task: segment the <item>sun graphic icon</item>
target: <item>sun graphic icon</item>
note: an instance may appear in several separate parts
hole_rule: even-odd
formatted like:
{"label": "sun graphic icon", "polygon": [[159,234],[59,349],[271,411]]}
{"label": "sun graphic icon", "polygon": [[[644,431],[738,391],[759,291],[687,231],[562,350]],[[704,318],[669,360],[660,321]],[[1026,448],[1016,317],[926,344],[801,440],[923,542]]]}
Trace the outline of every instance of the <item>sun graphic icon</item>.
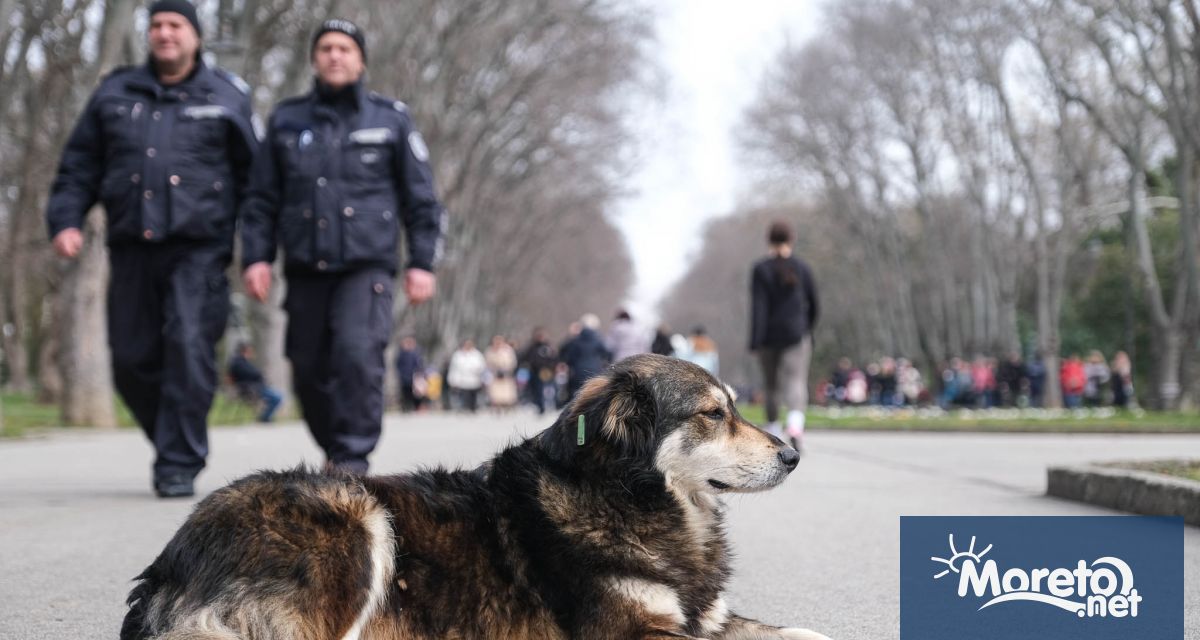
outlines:
{"label": "sun graphic icon", "polygon": [[949,543],[951,555],[949,559],[935,557],[931,557],[932,561],[942,563],[948,566],[948,569],[942,571],[934,576],[934,579],[938,579],[951,572],[959,573],[963,562],[967,559],[973,560],[977,565],[984,556],[992,549],[992,545],[988,545],[987,547],[977,554],[974,551],[976,538],[972,536],[969,548],[965,551],[958,551],[956,548],[953,534],[949,534]]}

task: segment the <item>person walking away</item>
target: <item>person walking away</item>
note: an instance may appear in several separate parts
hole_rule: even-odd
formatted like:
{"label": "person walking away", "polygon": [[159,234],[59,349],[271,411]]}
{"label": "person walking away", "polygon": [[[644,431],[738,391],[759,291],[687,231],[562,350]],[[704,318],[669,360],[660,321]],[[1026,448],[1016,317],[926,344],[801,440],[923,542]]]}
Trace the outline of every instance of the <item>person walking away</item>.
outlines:
{"label": "person walking away", "polygon": [[466,338],[450,358],[446,380],[451,392],[452,407],[456,409],[464,409],[474,414],[477,410],[478,396],[484,385],[484,381],[487,371],[487,363],[482,353],[476,348],[473,340]]}
{"label": "person walking away", "polygon": [[518,397],[518,390],[515,377],[518,362],[515,351],[502,335],[496,335],[492,340],[484,355],[489,375],[487,390],[489,402],[492,407],[499,411],[510,409],[516,404]]}
{"label": "person walking away", "polygon": [[751,334],[749,346],[758,356],[764,380],[767,430],[780,436],[779,413],[780,394],[788,407],[786,424],[788,437],[798,452],[802,446],[808,397],[808,372],[812,351],[812,332],[815,328],[819,313],[816,287],[809,266],[794,256],[792,248],[794,233],[789,223],[778,221],[770,226],[768,233],[769,256],[753,265],[751,281]]}
{"label": "person walking away", "polygon": [[611,362],[617,362],[630,356],[649,352],[650,344],[646,332],[634,322],[630,314],[625,309],[618,309],[610,326],[604,342],[605,347],[611,354]]}
{"label": "person walking away", "polygon": [[425,363],[420,349],[414,336],[406,336],[401,339],[400,348],[396,356],[395,364],[400,391],[400,408],[403,413],[408,413],[419,410],[424,401],[424,393],[418,393],[417,387],[423,383]]}
{"label": "person walking away", "polygon": [[251,193],[243,210],[243,277],[248,294],[263,302],[268,296],[277,246],[282,246],[288,290],[284,306],[288,314],[285,352],[292,364],[294,386],[308,429],[325,454],[328,466],[352,473],[365,473],[382,431],[384,352],[391,338],[394,283],[401,228],[407,241],[404,289],[410,304],[419,305],[434,296],[437,281],[433,271],[441,243],[443,210],[436,196],[428,150],[404,103],[368,91],[363,80],[368,58],[364,33],[350,21],[333,19],[322,22],[311,40],[310,59],[316,77],[311,92],[279,102],[271,116],[263,152],[254,167]]}
{"label": "person walking away", "polygon": [[600,322],[596,315],[588,313],[584,315],[579,322],[581,327],[579,333],[564,345],[560,352],[563,363],[568,367],[567,390],[567,401],[573,398],[586,380],[603,370],[612,361],[612,356],[599,335],[598,330]]}
{"label": "person walking away", "polygon": [[248,85],[224,70],[207,66],[201,57],[203,32],[194,7],[184,0],[162,0],[150,5],[147,63],[117,69],[102,80],[88,102],[64,148],[45,212],[49,233],[56,254],[73,260],[82,248],[84,216],[97,200],[104,205],[111,272],[108,294],[108,335],[115,387],[153,447],[152,486],[159,498],[194,496],[194,478],[205,466],[208,452],[207,421],[217,383],[216,344],[223,334],[230,305],[225,269],[232,259],[235,219],[258,144],[253,127]]}
{"label": "person walking away", "polygon": [[547,331],[540,326],[533,330],[530,342],[519,358],[522,365],[529,371],[530,377],[527,388],[528,399],[536,408],[539,415],[543,415],[548,405],[553,407],[555,395],[555,368],[558,362],[557,352],[550,342]]}
{"label": "person walking away", "polygon": [[1131,360],[1125,351],[1119,351],[1113,356],[1111,372],[1111,381],[1113,400],[1113,406],[1120,408],[1128,408],[1136,403],[1133,387]]}
{"label": "person walking away", "polygon": [[689,346],[687,360],[703,368],[715,377],[719,377],[719,354],[717,344],[707,333],[706,328],[702,325],[697,325],[693,329],[689,338]]}
{"label": "person walking away", "polygon": [[238,391],[240,397],[249,398],[262,403],[262,408],[257,418],[259,422],[270,423],[275,413],[282,402],[283,396],[280,391],[267,385],[261,371],[253,364],[254,354],[253,347],[248,343],[243,342],[238,345],[234,356],[230,361],[228,373]]}

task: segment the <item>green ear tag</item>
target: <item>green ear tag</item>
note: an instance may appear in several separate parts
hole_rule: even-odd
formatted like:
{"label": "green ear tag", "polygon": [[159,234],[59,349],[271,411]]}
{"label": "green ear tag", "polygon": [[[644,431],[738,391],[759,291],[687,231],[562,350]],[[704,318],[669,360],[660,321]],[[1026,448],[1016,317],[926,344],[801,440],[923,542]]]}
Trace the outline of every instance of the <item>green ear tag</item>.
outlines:
{"label": "green ear tag", "polygon": [[577,445],[582,447],[585,443],[585,418],[582,414],[578,416],[577,427]]}

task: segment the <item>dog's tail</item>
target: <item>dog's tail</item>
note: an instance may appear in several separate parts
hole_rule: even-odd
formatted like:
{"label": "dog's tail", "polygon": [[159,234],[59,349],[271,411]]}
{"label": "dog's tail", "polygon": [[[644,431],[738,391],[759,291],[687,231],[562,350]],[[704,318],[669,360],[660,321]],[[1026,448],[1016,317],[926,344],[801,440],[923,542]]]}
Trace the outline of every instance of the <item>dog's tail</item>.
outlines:
{"label": "dog's tail", "polygon": [[151,581],[148,568],[134,579],[139,582],[131,591],[126,601],[129,608],[123,622],[120,634],[120,640],[147,640],[152,637],[150,630],[146,628],[146,612],[151,597],[156,590],[156,585]]}

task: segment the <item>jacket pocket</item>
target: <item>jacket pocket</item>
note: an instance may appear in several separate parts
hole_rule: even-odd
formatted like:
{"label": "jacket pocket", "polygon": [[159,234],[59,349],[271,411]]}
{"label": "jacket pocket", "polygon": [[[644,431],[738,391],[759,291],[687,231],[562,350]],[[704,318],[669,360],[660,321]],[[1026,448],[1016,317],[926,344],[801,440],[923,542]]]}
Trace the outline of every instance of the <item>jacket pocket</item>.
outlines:
{"label": "jacket pocket", "polygon": [[361,211],[348,207],[342,211],[342,223],[343,259],[347,264],[365,262],[394,262],[397,250],[398,224],[394,210]]}
{"label": "jacket pocket", "polygon": [[176,237],[194,239],[216,239],[232,233],[235,213],[232,190],[227,178],[207,176],[201,177],[190,177],[181,171],[169,176],[169,234]]}

